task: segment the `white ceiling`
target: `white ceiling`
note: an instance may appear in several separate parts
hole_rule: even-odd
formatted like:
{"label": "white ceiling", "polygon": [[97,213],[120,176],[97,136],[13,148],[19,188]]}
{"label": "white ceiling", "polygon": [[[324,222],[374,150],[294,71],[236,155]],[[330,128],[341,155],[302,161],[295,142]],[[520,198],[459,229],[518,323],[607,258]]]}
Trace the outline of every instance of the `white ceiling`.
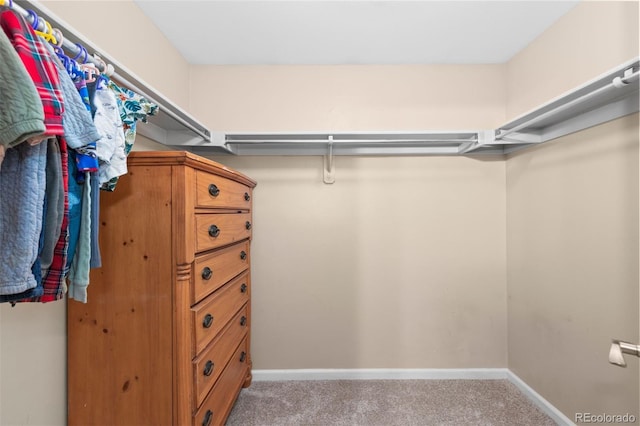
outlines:
{"label": "white ceiling", "polygon": [[295,1],[247,0],[222,1],[218,0],[190,1],[134,0],[142,10],[168,38],[190,64],[375,64],[504,63],[525,47],[559,18],[577,4],[579,0],[553,1],[367,1],[347,0],[335,1],[299,0]]}

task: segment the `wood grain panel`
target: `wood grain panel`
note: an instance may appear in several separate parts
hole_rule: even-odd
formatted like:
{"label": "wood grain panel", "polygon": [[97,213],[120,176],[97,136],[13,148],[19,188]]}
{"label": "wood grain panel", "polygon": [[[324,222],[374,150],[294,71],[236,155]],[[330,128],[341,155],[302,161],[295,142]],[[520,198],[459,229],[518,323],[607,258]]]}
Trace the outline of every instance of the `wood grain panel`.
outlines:
{"label": "wood grain panel", "polygon": [[241,183],[251,188],[256,187],[256,181],[239,172],[214,161],[186,151],[134,151],[130,153],[127,161],[129,165],[149,165],[153,166],[166,165],[181,165],[186,166],[195,170],[200,170],[228,178]]}
{"label": "wood grain panel", "polygon": [[[247,271],[230,282],[218,291],[192,308],[192,326],[195,339],[194,356],[205,348],[209,343],[224,327],[228,322],[249,299],[249,285],[248,281],[249,275]],[[204,326],[207,321],[207,316],[211,316],[210,326]]]}
{"label": "wood grain panel", "polygon": [[220,334],[193,362],[193,370],[195,387],[196,407],[201,404],[227,364],[231,357],[239,341],[241,341],[246,334],[248,329],[248,313],[246,305],[228,324]]}
{"label": "wood grain panel", "polygon": [[228,209],[249,210],[251,204],[252,192],[251,188],[238,182],[213,174],[200,171],[196,171],[196,205],[199,207],[204,207]]}
{"label": "wood grain panel", "polygon": [[[234,214],[200,214],[196,215],[196,251],[200,252],[234,243],[251,237],[251,213],[236,213]],[[212,236],[211,232],[214,226],[218,229],[219,233],[217,236]]]}
{"label": "wood grain panel", "polygon": [[219,250],[199,256],[195,259],[194,276],[191,303],[195,304],[207,295],[216,290],[230,280],[249,267],[249,241],[244,242]]}
{"label": "wood grain panel", "polygon": [[193,419],[193,426],[200,426],[207,423],[206,418],[211,417],[211,426],[219,426],[223,425],[229,413],[241,387],[242,381],[247,374],[246,353],[246,337],[235,351],[230,361],[211,392],[205,401],[196,413]]}
{"label": "wood grain panel", "polygon": [[172,281],[166,279],[172,275],[171,240],[159,232],[148,232],[148,224],[152,222],[157,229],[171,229],[171,195],[170,186],[162,184],[171,180],[171,167],[136,168],[119,181],[116,192],[101,194],[100,246],[104,254],[102,268],[91,271],[87,305],[72,300],[68,301],[68,401],[70,425],[105,425],[109,424],[154,425],[172,423]]}
{"label": "wood grain panel", "polygon": [[[173,289],[174,303],[173,353],[174,383],[174,425],[188,424],[192,413],[192,403],[194,392],[189,372],[185,367],[191,363],[191,346],[192,342],[190,313],[186,306],[190,306],[192,281],[193,280],[192,267],[195,257],[193,249],[195,242],[194,198],[188,188],[193,188],[195,184],[195,171],[190,168],[177,165],[172,165],[172,213],[173,217],[171,230],[164,230],[166,237],[172,240],[175,284]],[[135,168],[140,166],[129,166]]]}

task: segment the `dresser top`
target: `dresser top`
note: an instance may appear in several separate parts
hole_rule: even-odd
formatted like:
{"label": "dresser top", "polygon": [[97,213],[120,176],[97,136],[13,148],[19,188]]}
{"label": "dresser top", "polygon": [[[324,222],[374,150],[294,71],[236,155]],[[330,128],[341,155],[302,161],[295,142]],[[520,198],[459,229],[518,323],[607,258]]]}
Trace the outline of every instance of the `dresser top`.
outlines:
{"label": "dresser top", "polygon": [[186,151],[134,151],[129,154],[127,162],[129,166],[142,165],[184,165],[231,179],[242,183],[252,188],[256,186],[256,181],[241,173],[214,161],[194,154]]}

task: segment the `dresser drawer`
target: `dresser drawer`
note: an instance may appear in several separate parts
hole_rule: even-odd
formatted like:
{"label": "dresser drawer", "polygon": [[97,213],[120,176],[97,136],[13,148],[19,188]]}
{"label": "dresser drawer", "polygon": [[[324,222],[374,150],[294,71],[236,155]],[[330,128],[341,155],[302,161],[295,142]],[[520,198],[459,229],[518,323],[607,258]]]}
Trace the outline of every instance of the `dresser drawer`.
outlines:
{"label": "dresser drawer", "polygon": [[222,372],[234,351],[247,332],[248,328],[248,313],[246,305],[230,322],[217,338],[193,361],[193,367],[195,387],[196,407],[199,407]]}
{"label": "dresser drawer", "polygon": [[196,214],[196,251],[199,252],[226,245],[251,237],[251,213],[236,213],[234,214]]}
{"label": "dresser drawer", "polygon": [[194,304],[223,285],[231,279],[249,267],[249,242],[245,241],[230,247],[218,250],[213,253],[198,256],[195,261],[195,269],[192,292],[191,293],[191,304]]}
{"label": "dresser drawer", "polygon": [[223,425],[231,409],[231,405],[237,396],[238,392],[242,385],[247,374],[248,366],[246,362],[248,356],[247,351],[247,339],[245,338],[235,351],[226,367],[212,390],[193,418],[193,426],[205,426],[209,425],[214,426]]}
{"label": "dresser drawer", "polygon": [[249,276],[248,272],[244,272],[238,277],[233,280],[191,309],[192,315],[192,327],[195,337],[194,341],[195,345],[193,356],[201,352],[218,333],[226,326],[229,321],[249,299],[250,287]]}
{"label": "dresser drawer", "polygon": [[251,205],[252,189],[238,182],[233,181],[229,179],[201,171],[196,171],[196,207],[235,209],[249,210]]}

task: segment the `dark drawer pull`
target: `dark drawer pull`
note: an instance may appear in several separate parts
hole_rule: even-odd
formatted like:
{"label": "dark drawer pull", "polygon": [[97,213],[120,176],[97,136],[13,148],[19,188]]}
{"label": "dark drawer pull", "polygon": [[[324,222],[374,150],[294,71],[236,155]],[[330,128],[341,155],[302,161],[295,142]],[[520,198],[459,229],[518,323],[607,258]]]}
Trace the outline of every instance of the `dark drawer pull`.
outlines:
{"label": "dark drawer pull", "polygon": [[244,283],[243,283],[240,288],[241,292],[242,293],[246,293],[247,289],[247,285]]}
{"label": "dark drawer pull", "polygon": [[240,325],[243,326],[245,326],[247,321],[247,318],[244,316],[242,316],[240,321]]}
{"label": "dark drawer pull", "polygon": [[203,371],[203,373],[205,376],[209,376],[212,374],[214,367],[214,363],[210,360],[208,360]]}
{"label": "dark drawer pull", "polygon": [[241,251],[240,256],[241,260],[245,260],[247,256],[247,253],[245,251]]}
{"label": "dark drawer pull", "polygon": [[211,237],[218,237],[220,233],[220,230],[215,224],[210,226],[208,232]]}
{"label": "dark drawer pull", "polygon": [[249,194],[250,193],[245,192],[244,195],[245,202],[246,201],[250,201],[251,197]]}
{"label": "dark drawer pull", "polygon": [[239,360],[241,363],[245,361],[246,357],[246,353],[243,351],[240,356],[240,359]]}
{"label": "dark drawer pull", "polygon": [[210,184],[208,188],[208,191],[211,196],[216,197],[220,194],[220,191],[218,187],[214,184]]}
{"label": "dark drawer pull", "polygon": [[202,426],[210,426],[212,422],[213,414],[214,413],[210,410],[207,410],[202,422]]}
{"label": "dark drawer pull", "polygon": [[250,230],[252,225],[251,226],[251,222],[247,221],[246,220],[245,226],[247,230]]}
{"label": "dark drawer pull", "polygon": [[212,278],[213,274],[213,272],[210,267],[206,267],[202,270],[202,274],[201,275],[204,280],[208,280]]}
{"label": "dark drawer pull", "polygon": [[210,328],[213,322],[214,318],[211,314],[206,314],[203,320],[202,324],[204,328]]}

